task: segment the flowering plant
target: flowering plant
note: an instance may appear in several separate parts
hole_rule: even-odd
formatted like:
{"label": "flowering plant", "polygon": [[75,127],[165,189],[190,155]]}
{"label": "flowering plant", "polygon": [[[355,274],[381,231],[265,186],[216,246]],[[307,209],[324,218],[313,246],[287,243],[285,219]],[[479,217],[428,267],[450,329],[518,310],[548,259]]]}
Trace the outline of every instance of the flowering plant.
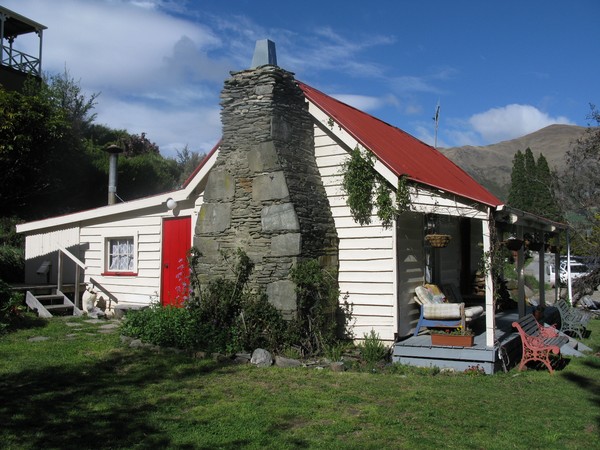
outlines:
{"label": "flowering plant", "polygon": [[431,334],[441,334],[449,335],[472,336],[474,333],[470,328],[466,327],[459,326],[454,328],[438,328],[430,331]]}

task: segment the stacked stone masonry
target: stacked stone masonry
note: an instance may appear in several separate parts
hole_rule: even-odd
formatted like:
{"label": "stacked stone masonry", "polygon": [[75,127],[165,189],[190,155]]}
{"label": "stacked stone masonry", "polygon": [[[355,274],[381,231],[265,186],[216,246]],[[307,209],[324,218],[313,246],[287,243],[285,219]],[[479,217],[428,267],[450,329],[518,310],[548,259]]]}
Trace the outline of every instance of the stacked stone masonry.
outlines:
{"label": "stacked stone masonry", "polygon": [[221,96],[223,137],[216,163],[209,175],[195,233],[194,244],[203,255],[197,268],[203,281],[222,276],[232,277],[230,266],[220,253],[242,248],[256,265],[250,282],[253,288],[266,290],[271,302],[286,314],[293,314],[296,308],[295,284],[290,280],[289,270],[301,260],[318,258],[324,268],[337,270],[338,240],[328,200],[315,162],[313,124],[304,95],[296,84],[292,74],[278,67],[270,65],[235,73],[226,81]]}

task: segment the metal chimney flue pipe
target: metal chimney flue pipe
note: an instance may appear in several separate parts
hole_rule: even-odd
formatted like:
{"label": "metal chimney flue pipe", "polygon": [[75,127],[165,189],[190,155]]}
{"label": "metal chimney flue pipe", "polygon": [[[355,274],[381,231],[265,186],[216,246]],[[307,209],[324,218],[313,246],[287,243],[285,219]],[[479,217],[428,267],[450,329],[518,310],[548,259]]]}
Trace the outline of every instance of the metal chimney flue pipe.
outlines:
{"label": "metal chimney flue pipe", "polygon": [[107,147],[106,150],[109,154],[109,170],[108,193],[108,205],[112,205],[116,203],[117,177],[117,171],[118,155],[124,151],[118,146],[113,144]]}

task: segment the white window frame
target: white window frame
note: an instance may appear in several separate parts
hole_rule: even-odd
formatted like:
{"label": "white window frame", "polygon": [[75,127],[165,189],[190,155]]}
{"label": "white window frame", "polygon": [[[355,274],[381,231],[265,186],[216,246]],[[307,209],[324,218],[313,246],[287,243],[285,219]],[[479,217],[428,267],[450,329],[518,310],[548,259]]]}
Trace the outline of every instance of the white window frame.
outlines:
{"label": "white window frame", "polygon": [[[104,254],[103,261],[104,269],[103,273],[109,275],[137,275],[138,269],[139,250],[137,233],[133,234],[111,235],[104,236]],[[133,245],[132,254],[133,260],[133,264],[131,268],[123,269],[110,269],[111,249],[111,243],[118,240],[131,240]]]}

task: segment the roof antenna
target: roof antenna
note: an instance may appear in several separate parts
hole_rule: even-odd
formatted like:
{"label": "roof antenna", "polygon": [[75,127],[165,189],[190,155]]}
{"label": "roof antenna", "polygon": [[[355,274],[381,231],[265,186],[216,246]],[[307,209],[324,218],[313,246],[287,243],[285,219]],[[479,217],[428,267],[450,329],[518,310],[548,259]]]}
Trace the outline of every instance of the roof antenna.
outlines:
{"label": "roof antenna", "polygon": [[275,44],[274,42],[268,39],[264,39],[262,40],[257,40],[256,43],[251,65],[251,69],[253,69],[263,65],[270,65],[277,66],[277,62]]}
{"label": "roof antenna", "polygon": [[440,103],[438,98],[435,114],[433,118],[435,124],[434,133],[434,148],[438,149],[437,148],[437,144],[438,128],[439,123]]}

